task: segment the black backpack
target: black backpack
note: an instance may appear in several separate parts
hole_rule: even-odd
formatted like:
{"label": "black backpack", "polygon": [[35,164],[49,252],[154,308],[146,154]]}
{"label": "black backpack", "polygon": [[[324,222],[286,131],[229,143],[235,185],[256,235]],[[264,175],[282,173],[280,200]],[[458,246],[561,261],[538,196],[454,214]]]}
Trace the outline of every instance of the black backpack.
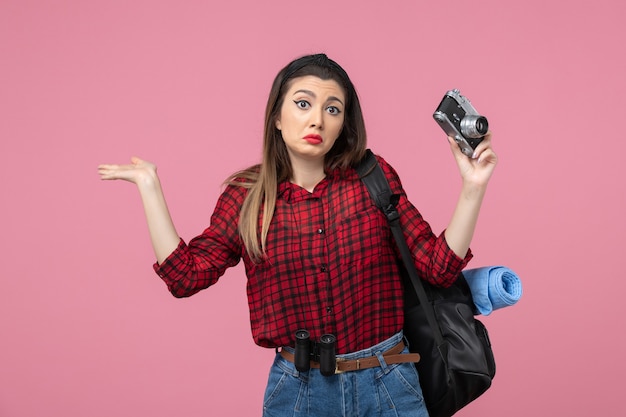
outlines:
{"label": "black backpack", "polygon": [[419,353],[422,359],[416,364],[426,405],[431,417],[449,417],[482,394],[490,387],[495,374],[495,362],[487,330],[483,324],[474,317],[476,311],[468,285],[462,273],[451,287],[445,288],[434,286],[419,278],[400,226],[399,215],[396,209],[397,197],[392,194],[387,180],[373,153],[368,148],[366,157],[356,169],[377,205],[386,216],[403,259],[402,269],[405,291],[405,317],[404,334],[407,339],[410,351]]}

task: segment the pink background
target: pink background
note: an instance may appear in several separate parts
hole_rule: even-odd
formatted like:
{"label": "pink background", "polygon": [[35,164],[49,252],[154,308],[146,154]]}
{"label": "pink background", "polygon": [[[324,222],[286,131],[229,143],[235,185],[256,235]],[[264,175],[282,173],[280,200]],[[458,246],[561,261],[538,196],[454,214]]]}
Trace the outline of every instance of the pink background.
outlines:
{"label": "pink background", "polygon": [[324,51],[346,68],[359,90],[368,126],[369,145],[396,167],[411,198],[438,233],[445,227],[460,188],[458,174],[443,135],[430,115],[447,89],[459,88],[490,121],[500,161],[485,202],[473,248],[476,255],[469,267],[505,264],[522,277],[525,293],[519,304],[486,317],[499,369],[493,387],[459,416],[622,415],[626,343],[624,332],[624,245],[626,201],[624,181],[625,7],[622,1],[565,2],[537,1],[315,1],[51,1],[1,0],[0,5],[0,255],[0,417],[83,416],[153,416],[260,415],[263,391],[273,352],[255,346],[250,337],[243,267],[235,267],[214,287],[189,299],[175,300],[151,269],[153,258],[138,194],[131,184],[101,182],[96,173],[98,163],[125,162],[134,154],[157,163],[179,233],[188,240],[206,226],[225,176],[258,160],[264,105],[273,75],[288,61],[303,54]]}

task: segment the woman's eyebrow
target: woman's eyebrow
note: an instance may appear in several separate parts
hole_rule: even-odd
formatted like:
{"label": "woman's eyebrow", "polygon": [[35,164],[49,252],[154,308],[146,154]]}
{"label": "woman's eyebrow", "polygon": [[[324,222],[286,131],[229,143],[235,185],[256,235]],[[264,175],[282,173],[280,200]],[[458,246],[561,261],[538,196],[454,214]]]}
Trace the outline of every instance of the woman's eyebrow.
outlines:
{"label": "woman's eyebrow", "polygon": [[[315,98],[317,97],[315,93],[312,91],[304,89],[300,89],[296,91],[295,90],[294,94],[303,93],[311,96]],[[337,101],[343,105],[344,105],[343,101],[337,97],[333,96],[331,96],[326,100],[329,101]]]}

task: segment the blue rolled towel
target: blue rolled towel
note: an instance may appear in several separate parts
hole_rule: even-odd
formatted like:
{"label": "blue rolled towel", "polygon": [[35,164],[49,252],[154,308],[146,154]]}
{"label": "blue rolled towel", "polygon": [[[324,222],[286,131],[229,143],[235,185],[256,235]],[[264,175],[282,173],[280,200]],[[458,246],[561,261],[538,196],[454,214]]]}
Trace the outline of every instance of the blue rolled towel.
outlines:
{"label": "blue rolled towel", "polygon": [[522,294],[522,286],[521,281],[517,275],[509,268],[502,266],[490,266],[462,271],[470,288],[475,305],[481,315],[488,315],[494,310],[515,304],[520,298]]}

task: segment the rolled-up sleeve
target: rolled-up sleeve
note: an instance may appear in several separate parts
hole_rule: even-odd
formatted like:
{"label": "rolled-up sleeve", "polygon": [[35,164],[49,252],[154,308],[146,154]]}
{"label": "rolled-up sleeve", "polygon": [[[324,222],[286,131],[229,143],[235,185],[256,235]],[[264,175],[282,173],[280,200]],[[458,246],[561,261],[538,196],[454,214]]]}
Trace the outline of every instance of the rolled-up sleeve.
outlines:
{"label": "rolled-up sleeve", "polygon": [[424,219],[415,206],[409,201],[396,171],[381,158],[379,161],[388,179],[393,193],[399,196],[399,201],[397,205],[397,209],[400,215],[400,222],[417,270],[421,277],[432,284],[444,287],[448,287],[454,283],[461,272],[473,256],[471,250],[461,259],[449,246],[445,238],[445,230],[438,236],[434,234],[430,226]]}
{"label": "rolled-up sleeve", "polygon": [[221,195],[212,214],[210,226],[200,235],[192,239],[188,244],[182,238],[175,250],[161,263],[155,263],[153,267],[158,276],[164,281],[172,295],[179,298],[190,296],[216,283],[228,268],[236,265],[240,261],[242,253],[242,247],[237,228],[239,211],[246,191],[242,187],[228,186]]}

